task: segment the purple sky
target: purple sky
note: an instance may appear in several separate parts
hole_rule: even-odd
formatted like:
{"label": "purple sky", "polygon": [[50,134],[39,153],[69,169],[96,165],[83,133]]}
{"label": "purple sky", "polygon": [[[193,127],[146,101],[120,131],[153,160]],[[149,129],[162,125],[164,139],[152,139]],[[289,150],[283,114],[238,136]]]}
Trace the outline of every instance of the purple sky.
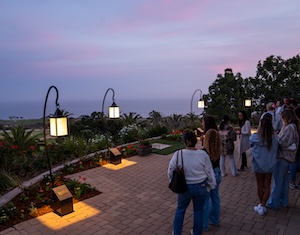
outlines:
{"label": "purple sky", "polygon": [[223,73],[226,68],[232,68],[234,73],[241,72],[243,77],[255,76],[257,62],[273,54],[288,59],[300,53],[300,0],[231,1],[203,0],[176,1],[170,0],[119,0],[103,1],[93,0],[87,1],[53,0],[49,1],[31,0],[25,1],[1,0],[0,5],[0,101],[37,100],[44,101],[48,89],[52,84],[58,87],[61,104],[65,100],[102,100],[106,90],[111,87],[116,91],[116,100],[127,99],[145,99],[190,98],[196,89],[201,89],[204,93],[208,93],[208,88],[216,78],[218,73]]}

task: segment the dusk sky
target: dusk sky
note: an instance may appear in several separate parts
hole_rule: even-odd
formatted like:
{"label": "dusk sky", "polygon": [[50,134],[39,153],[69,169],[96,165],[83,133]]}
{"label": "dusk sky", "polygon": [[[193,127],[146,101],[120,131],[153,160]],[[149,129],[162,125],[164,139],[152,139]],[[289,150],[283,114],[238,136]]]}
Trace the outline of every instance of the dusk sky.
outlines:
{"label": "dusk sky", "polygon": [[43,103],[48,89],[52,84],[58,88],[61,102],[65,100],[102,100],[106,90],[111,87],[115,90],[116,100],[129,99],[157,99],[190,98],[196,89],[201,89],[205,94],[219,73],[224,73],[225,68],[232,68],[234,73],[240,72],[243,77],[255,76],[257,62],[271,55],[282,56],[285,60],[300,53],[300,0],[282,0],[245,1],[237,0],[221,1],[187,0],[183,1],[163,0],[115,0],[105,1],[53,0],[49,1],[31,0],[26,1],[0,0],[0,101],[22,101],[39,100]]}

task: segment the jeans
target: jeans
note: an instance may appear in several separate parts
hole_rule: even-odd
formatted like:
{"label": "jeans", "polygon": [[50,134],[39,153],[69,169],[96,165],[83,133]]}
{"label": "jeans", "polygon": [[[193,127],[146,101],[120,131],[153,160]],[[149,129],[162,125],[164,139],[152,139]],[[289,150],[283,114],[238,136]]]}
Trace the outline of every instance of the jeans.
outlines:
{"label": "jeans", "polygon": [[180,235],[182,231],[185,212],[191,200],[193,201],[194,217],[193,231],[195,235],[201,235],[202,233],[203,215],[203,209],[206,196],[207,192],[206,191],[206,182],[204,181],[205,182],[194,184],[188,184],[188,191],[184,193],[180,194],[178,194],[178,203],[176,211],[173,225],[174,235]]}
{"label": "jeans", "polygon": [[235,162],[234,155],[232,154],[228,154],[230,155],[221,155],[220,160],[220,168],[222,176],[225,176],[226,173],[225,162],[226,157],[229,157],[230,161],[230,167],[232,175],[232,176],[236,176],[237,175],[237,171]]}
{"label": "jeans", "polygon": [[267,202],[267,207],[274,209],[278,209],[279,205],[280,206],[288,207],[288,197],[289,189],[288,172],[290,163],[286,160],[282,159],[278,159],[276,163],[275,172],[274,170],[272,181],[272,190],[271,195]]}
{"label": "jeans", "polygon": [[219,185],[221,181],[221,173],[219,167],[215,168],[214,167],[214,171],[217,185],[216,185],[215,189],[212,189],[207,195],[205,200],[203,218],[203,228],[204,230],[208,230],[208,225],[209,223],[219,227],[220,223],[220,204],[219,189]]}

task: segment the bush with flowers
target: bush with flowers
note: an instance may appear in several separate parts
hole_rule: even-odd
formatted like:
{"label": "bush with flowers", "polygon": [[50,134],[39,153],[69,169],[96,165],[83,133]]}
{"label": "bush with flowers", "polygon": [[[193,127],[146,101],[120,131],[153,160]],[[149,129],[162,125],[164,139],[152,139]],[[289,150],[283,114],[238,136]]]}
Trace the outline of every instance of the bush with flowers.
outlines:
{"label": "bush with flowers", "polygon": [[140,137],[146,135],[146,129],[144,129],[140,126],[136,124],[132,124],[130,125],[125,126],[120,130],[119,135],[122,141],[122,143],[128,143],[136,141],[142,138]]}
{"label": "bush with flowers", "polygon": [[128,144],[130,145],[121,146],[123,147],[118,147],[118,150],[122,153],[123,157],[126,157],[124,158],[135,155],[136,154],[136,150],[137,150],[135,145],[133,144]]}
{"label": "bush with flowers", "polygon": [[182,136],[183,132],[182,130],[172,130],[171,134],[168,136],[168,139],[177,141],[181,141],[182,140]]}

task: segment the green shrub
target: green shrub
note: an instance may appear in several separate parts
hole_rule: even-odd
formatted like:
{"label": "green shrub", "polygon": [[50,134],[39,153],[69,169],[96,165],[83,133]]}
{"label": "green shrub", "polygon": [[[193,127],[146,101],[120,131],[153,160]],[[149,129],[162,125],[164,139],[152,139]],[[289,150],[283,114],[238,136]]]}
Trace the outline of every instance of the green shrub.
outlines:
{"label": "green shrub", "polygon": [[14,216],[17,212],[17,209],[13,203],[8,203],[6,206],[2,207],[0,207],[0,224],[5,223],[8,221],[9,221],[10,217]]}
{"label": "green shrub", "polygon": [[148,128],[148,137],[154,137],[163,135],[167,135],[169,132],[168,128],[166,126],[158,125],[160,124],[153,126],[152,126]]}
{"label": "green shrub", "polygon": [[0,170],[0,193],[1,193],[12,187],[18,186],[17,185],[17,183],[12,176],[11,176],[6,172],[4,170]]}

